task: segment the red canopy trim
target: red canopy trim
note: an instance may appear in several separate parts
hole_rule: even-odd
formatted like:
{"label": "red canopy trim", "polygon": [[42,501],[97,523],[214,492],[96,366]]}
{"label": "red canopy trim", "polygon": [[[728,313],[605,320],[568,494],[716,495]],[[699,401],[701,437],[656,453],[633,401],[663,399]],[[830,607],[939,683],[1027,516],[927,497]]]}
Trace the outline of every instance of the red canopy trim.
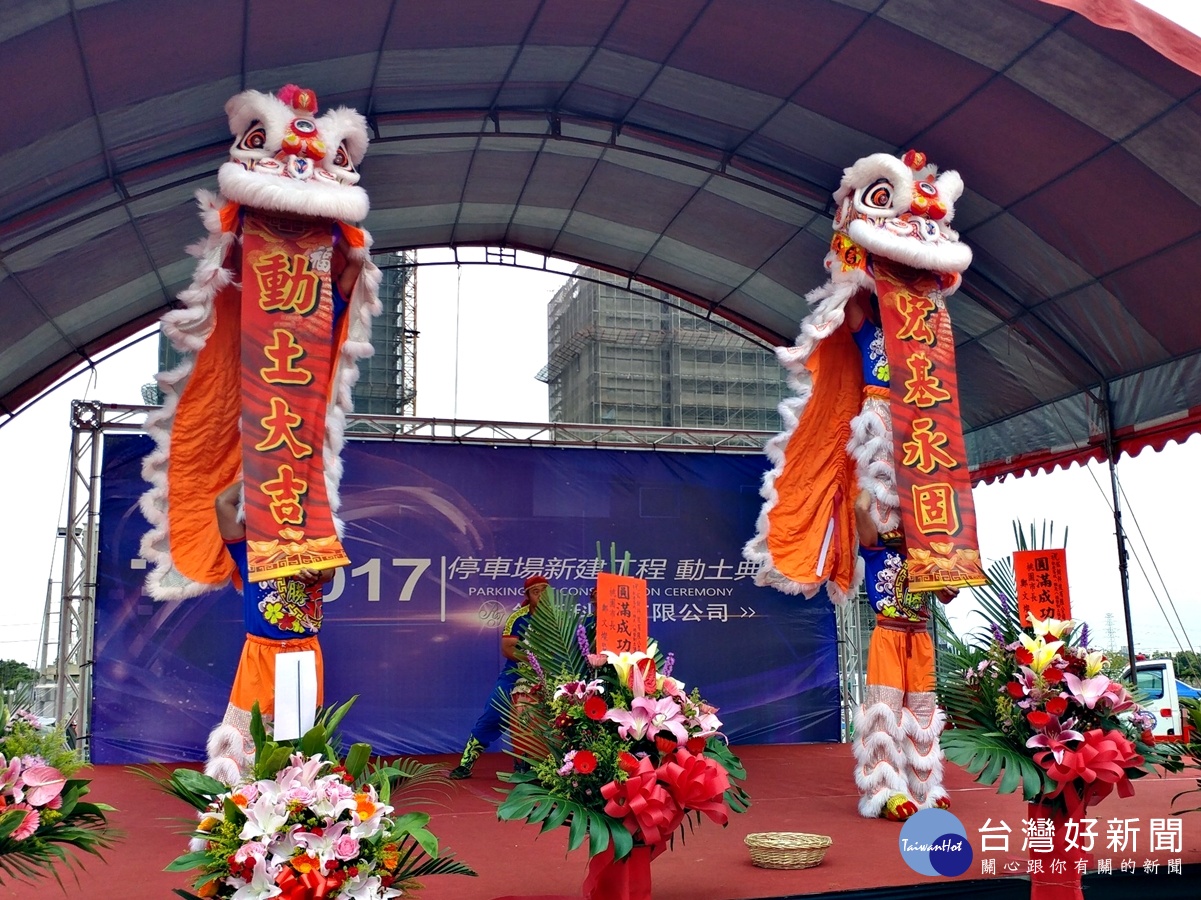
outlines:
{"label": "red canopy trim", "polygon": [[[1078,463],[1103,460],[1107,457],[1103,438],[1099,437],[1083,445],[1051,449],[1049,448],[995,461],[971,470],[973,485],[988,484],[1010,474],[1017,476],[1049,472]],[[1118,429],[1115,436],[1119,455],[1136,456],[1147,448],[1159,452],[1170,442],[1182,443],[1201,430],[1201,406],[1193,406],[1177,415],[1161,418],[1150,422]]]}

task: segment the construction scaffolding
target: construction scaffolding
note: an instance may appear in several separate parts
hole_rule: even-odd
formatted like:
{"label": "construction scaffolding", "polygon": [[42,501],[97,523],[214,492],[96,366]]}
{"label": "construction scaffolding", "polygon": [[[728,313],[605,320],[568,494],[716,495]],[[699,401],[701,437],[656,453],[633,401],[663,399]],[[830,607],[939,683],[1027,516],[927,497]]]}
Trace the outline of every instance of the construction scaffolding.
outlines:
{"label": "construction scaffolding", "polygon": [[372,357],[359,362],[360,377],[353,392],[355,410],[361,414],[376,415],[412,415],[416,411],[417,285],[417,267],[416,250],[406,250],[392,253],[377,254],[372,258],[383,274],[378,292],[383,312],[372,324],[372,342],[376,350]]}
{"label": "construction scaffolding", "polygon": [[536,376],[548,384],[551,421],[685,428],[731,427],[773,431],[781,425],[776,407],[786,393],[785,376],[772,351],[750,334],[730,324],[707,319],[682,307],[670,294],[647,285],[625,283],[616,275],[580,266],[548,304],[548,365]]}

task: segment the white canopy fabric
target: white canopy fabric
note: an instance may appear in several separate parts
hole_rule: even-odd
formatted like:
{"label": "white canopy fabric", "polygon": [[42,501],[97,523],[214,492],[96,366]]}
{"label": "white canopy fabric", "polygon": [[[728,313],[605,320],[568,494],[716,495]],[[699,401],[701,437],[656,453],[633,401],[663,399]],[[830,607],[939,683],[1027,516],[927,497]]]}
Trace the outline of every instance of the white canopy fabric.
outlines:
{"label": "white canopy fabric", "polygon": [[476,245],[516,247],[584,262],[657,284],[776,343],[790,343],[805,312],[803,295],[825,279],[821,261],[831,235],[831,196],[843,168],[867,153],[918,148],[943,168],[958,168],[968,186],[954,224],[976,255],[963,287],[952,299],[966,440],[975,478],[1105,455],[1107,435],[1131,453],[1196,431],[1201,418],[1201,40],[1126,0],[590,0],[464,0],[269,4],[238,0],[0,0],[0,413],[13,412],[69,369],[161,316],[192,273],[185,248],[202,234],[191,195],[214,184],[230,141],[222,104],[245,87],[273,91],[289,81],[315,89],[323,107],[350,105],[367,115],[375,136],[362,167],[376,249]]}

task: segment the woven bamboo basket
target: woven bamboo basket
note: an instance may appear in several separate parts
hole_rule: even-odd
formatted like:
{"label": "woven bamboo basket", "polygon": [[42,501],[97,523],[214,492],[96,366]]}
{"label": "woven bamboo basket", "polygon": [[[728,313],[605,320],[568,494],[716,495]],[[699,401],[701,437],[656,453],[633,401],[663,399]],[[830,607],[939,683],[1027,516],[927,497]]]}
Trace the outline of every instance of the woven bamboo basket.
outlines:
{"label": "woven bamboo basket", "polygon": [[745,842],[750,851],[752,863],[762,868],[779,869],[799,869],[819,865],[833,841],[829,836],[801,833],[767,832],[746,835]]}

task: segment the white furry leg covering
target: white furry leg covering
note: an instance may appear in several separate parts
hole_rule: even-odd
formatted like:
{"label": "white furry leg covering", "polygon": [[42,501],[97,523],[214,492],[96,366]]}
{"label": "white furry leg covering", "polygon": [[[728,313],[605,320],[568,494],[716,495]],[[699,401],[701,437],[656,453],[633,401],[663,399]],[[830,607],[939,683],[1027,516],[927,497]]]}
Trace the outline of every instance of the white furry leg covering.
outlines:
{"label": "white furry leg covering", "polygon": [[855,779],[860,795],[858,806],[859,813],[866,818],[876,818],[880,816],[888,800],[897,793],[909,797],[909,784],[905,775],[906,757],[904,746],[906,735],[901,726],[901,692],[891,688],[869,685],[865,702],[855,713],[852,747],[856,762]]}
{"label": "white furry leg covering", "polygon": [[850,421],[851,435],[847,445],[848,454],[855,460],[859,488],[869,491],[873,498],[871,516],[879,531],[884,533],[897,529],[900,524],[899,499],[897,491],[893,450],[893,432],[890,407],[887,399],[870,395],[864,398],[860,414]]}
{"label": "white furry leg covering", "polygon": [[901,715],[901,726],[905,734],[904,749],[906,760],[906,773],[910,794],[920,810],[935,807],[939,802],[949,800],[948,795],[943,786],[943,755],[938,741],[945,722],[945,714],[937,706],[935,693],[910,693],[906,698],[907,704]]}
{"label": "white furry leg covering", "polygon": [[[254,761],[254,745],[249,733],[250,714],[230,704],[222,721],[209,735],[206,746],[207,756],[204,774],[226,785],[233,786],[242,780],[243,776],[252,769]],[[206,849],[207,842],[204,838],[194,837],[189,840],[189,850],[194,852]],[[202,809],[197,815],[202,822],[209,814]]]}
{"label": "white furry leg covering", "polygon": [[252,767],[254,759],[254,744],[249,732],[250,714],[230,704],[221,723],[211,732],[207,742],[207,761],[204,774],[226,784],[233,785]]}

